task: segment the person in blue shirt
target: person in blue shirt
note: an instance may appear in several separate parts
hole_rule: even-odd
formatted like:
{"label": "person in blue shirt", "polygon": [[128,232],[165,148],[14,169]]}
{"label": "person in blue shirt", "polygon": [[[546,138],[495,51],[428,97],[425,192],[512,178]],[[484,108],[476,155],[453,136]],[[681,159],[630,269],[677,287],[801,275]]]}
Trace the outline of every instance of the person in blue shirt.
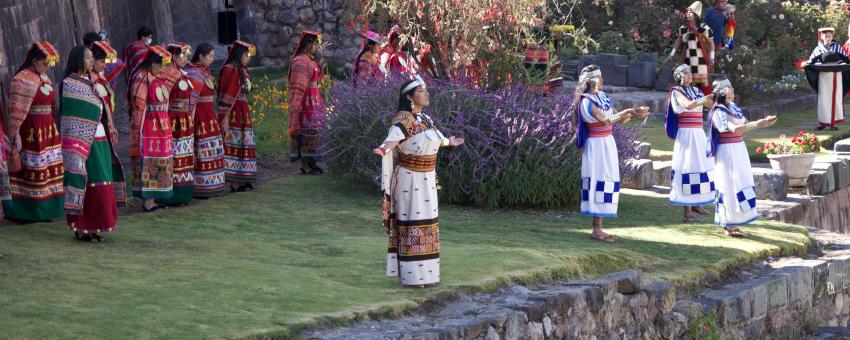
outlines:
{"label": "person in blue shirt", "polygon": [[722,48],[723,44],[722,44],[727,22],[726,16],[724,14],[724,7],[728,5],[728,0],[715,0],[713,7],[708,10],[704,18],[704,23],[709,26],[714,34],[714,45],[716,49]]}

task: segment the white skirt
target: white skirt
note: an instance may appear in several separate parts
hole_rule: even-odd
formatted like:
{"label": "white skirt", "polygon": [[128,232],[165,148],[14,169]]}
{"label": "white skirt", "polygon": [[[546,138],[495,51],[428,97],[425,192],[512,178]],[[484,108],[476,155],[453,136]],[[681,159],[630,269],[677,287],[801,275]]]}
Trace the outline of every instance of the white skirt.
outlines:
{"label": "white skirt", "polygon": [[582,152],[581,177],[581,213],[595,217],[617,217],[620,176],[618,154],[615,141],[612,135],[605,137],[594,137],[588,138]]}
{"label": "white skirt", "polygon": [[753,177],[748,152],[744,142],[726,144],[718,144],[715,167],[716,185],[719,194],[716,202],[715,223],[724,227],[748,224],[758,218],[756,206],[756,196]]}
{"label": "white skirt", "polygon": [[820,72],[818,80],[818,119],[821,126],[832,126],[844,122],[843,105],[842,72]]}
{"label": "white skirt", "polygon": [[707,149],[706,144],[706,136],[703,130],[698,128],[680,128],[677,133],[673,151],[671,179],[671,187],[669,197],[670,202],[676,205],[689,206],[699,206],[715,202],[716,194],[713,171],[714,167],[713,160],[706,156]]}
{"label": "white skirt", "polygon": [[440,260],[439,255],[440,243],[436,175],[435,171],[425,172],[418,172],[399,166],[395,170],[394,178],[396,182],[394,187],[392,199],[393,209],[397,222],[395,233],[396,238],[390,237],[390,242],[397,244],[397,253],[389,252],[387,256],[386,275],[392,277],[399,276],[401,284],[414,286],[436,283],[440,281]]}

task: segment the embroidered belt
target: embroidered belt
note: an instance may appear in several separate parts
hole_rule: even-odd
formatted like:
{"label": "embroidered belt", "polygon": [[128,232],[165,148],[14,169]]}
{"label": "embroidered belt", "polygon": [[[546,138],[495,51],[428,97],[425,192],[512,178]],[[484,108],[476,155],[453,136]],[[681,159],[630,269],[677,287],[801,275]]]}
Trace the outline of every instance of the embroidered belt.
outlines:
{"label": "embroidered belt", "polygon": [[105,136],[95,136],[93,140],[94,142],[107,141],[107,137]]}
{"label": "embroidered belt", "polygon": [[235,98],[237,99],[235,100],[240,101],[248,101],[248,96],[245,94],[241,94]]}
{"label": "embroidered belt", "polygon": [[51,105],[32,105],[29,110],[29,114],[52,114],[53,112],[53,106]]}
{"label": "embroidered belt", "polygon": [[739,142],[743,142],[743,133],[724,132],[720,134],[718,143],[723,144],[735,143]]}
{"label": "embroidered belt", "polygon": [[198,97],[198,103],[214,103],[214,96],[210,95],[212,96],[202,96]]}
{"label": "embroidered belt", "polygon": [[588,137],[606,137],[611,135],[613,130],[613,125],[607,125],[600,123],[586,123],[589,130]]}
{"label": "embroidered belt", "polygon": [[168,109],[168,105],[167,103],[164,103],[160,104],[149,104],[147,105],[147,109],[149,112],[158,111],[167,111]]}
{"label": "embroidered belt", "polygon": [[434,171],[436,166],[437,155],[423,156],[419,156],[407,155],[403,153],[399,153],[399,164],[404,167],[410,170],[417,172],[427,172]]}
{"label": "embroidered belt", "polygon": [[188,112],[189,108],[189,100],[187,99],[173,99],[169,101],[169,111],[174,112]]}
{"label": "embroidered belt", "polygon": [[679,119],[678,128],[702,128],[703,126],[702,116],[702,112],[684,112],[679,115]]}

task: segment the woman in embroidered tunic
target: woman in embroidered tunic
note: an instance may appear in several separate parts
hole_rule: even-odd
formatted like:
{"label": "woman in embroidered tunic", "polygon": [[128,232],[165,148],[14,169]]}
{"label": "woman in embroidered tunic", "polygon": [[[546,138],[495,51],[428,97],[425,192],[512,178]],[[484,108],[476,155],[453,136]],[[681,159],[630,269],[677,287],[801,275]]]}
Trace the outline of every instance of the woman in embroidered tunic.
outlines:
{"label": "woman in embroidered tunic", "polygon": [[677,38],[674,43],[673,49],[667,59],[668,61],[674,57],[683,43],[685,44],[679,55],[679,63],[689,64],[693,83],[704,93],[712,93],[711,84],[709,77],[709,73],[714,62],[714,55],[715,51],[714,42],[714,33],[708,25],[701,22],[700,18],[702,15],[702,5],[700,1],[696,1],[686,9],[687,17],[685,25],[680,27]]}
{"label": "woman in embroidered tunic", "polygon": [[225,177],[230,186],[230,192],[240,192],[253,190],[256,179],[256,142],[247,99],[252,87],[247,67],[250,59],[256,52],[255,46],[238,40],[232,44],[227,60],[219,73],[218,96],[218,118],[220,127],[224,133],[225,151]]}
{"label": "woman in embroidered tunic", "polygon": [[[93,52],[84,46],[76,46],[70,53],[62,87],[62,96],[60,109],[63,152],[63,160],[66,170],[64,179],[65,185],[65,210],[68,226],[74,233],[76,239],[84,241],[103,241],[99,233],[111,231],[115,228],[118,218],[116,194],[124,191],[115,189],[113,172],[121,172],[120,163],[116,169],[113,164],[116,160],[107,132],[115,133],[111,124],[112,99],[108,82],[100,73],[105,68],[106,60],[115,58],[115,51],[104,42],[98,41],[91,45],[98,53],[96,59]],[[119,174],[118,179],[123,181],[123,174]]]}
{"label": "woman in embroidered tunic", "polygon": [[214,79],[210,72],[209,67],[215,59],[215,51],[210,44],[202,43],[197,48],[192,58],[192,64],[186,67],[186,71],[195,89],[193,93],[191,106],[195,106],[194,129],[195,150],[194,169],[194,179],[193,194],[195,198],[205,199],[223,194],[225,190],[224,157],[224,144],[220,128],[216,118],[214,96],[215,92]]}
{"label": "woman in embroidered tunic", "polygon": [[352,79],[354,86],[357,86],[358,82],[367,84],[384,78],[384,74],[381,70],[379,61],[377,55],[383,43],[383,39],[376,33],[368,30],[365,34],[363,32],[364,44],[361,51],[358,55],[355,61],[355,67],[354,71],[355,75]]}
{"label": "woman in embroidered tunic", "polygon": [[194,167],[194,108],[191,98],[196,90],[184,69],[188,63],[188,59],[192,49],[188,44],[176,42],[168,45],[167,50],[172,56],[172,65],[164,69],[163,74],[166,88],[169,92],[169,107],[168,114],[171,121],[173,148],[173,193],[171,198],[158,200],[159,203],[174,205],[188,204],[192,200],[194,179],[193,173]]}
{"label": "woman in embroidered tunic", "polygon": [[672,204],[683,206],[683,218],[685,222],[697,222],[696,218],[692,215],[692,211],[702,214],[707,214],[702,205],[713,203],[716,195],[713,177],[713,161],[706,156],[706,137],[702,124],[702,112],[704,105],[714,104],[698,88],[691,86],[691,74],[688,65],[682,64],[674,70],[674,78],[678,85],[671,88],[669,102],[666,114],[666,129],[668,137],[675,140],[673,153],[671,187],[669,199]]}
{"label": "woman in embroidered tunic", "polygon": [[602,222],[604,217],[617,217],[620,180],[618,153],[612,133],[614,123],[623,124],[633,117],[642,118],[649,114],[648,107],[631,108],[614,115],[613,103],[607,95],[601,91],[603,80],[600,69],[595,65],[588,65],[582,69],[574,101],[577,105],[578,134],[575,145],[582,150],[581,179],[581,213],[593,217],[591,239],[612,243],[617,238],[602,231]]}
{"label": "woman in embroidered tunic", "polygon": [[324,76],[319,65],[314,58],[320,42],[320,34],[316,32],[303,31],[292,60],[288,80],[290,98],[289,103],[289,133],[292,138],[291,153],[291,162],[301,161],[301,174],[321,175],[323,171],[317,164],[316,150],[320,142],[318,134],[318,129],[324,121],[324,103],[317,84]]}
{"label": "woman in embroidered tunic", "polygon": [[54,47],[48,42],[37,42],[32,45],[25,61],[12,81],[10,91],[10,110],[9,139],[12,144],[10,152],[10,183],[12,191],[12,200],[4,203],[4,210],[8,218],[25,222],[45,221],[63,216],[63,203],[64,199],[63,180],[64,169],[62,159],[61,136],[55,122],[55,88],[45,72],[59,61],[59,57]]}
{"label": "woman in embroidered tunic", "polygon": [[134,74],[129,93],[131,125],[130,136],[130,153],[133,170],[133,196],[144,200],[143,210],[148,212],[166,208],[155,203],[157,199],[168,199],[172,196],[173,180],[173,152],[172,131],[168,114],[168,100],[169,93],[161,76],[163,68],[171,63],[171,54],[160,46],[150,46],[146,56],[140,67]]}
{"label": "woman in embroidered tunic", "polygon": [[390,277],[399,277],[403,286],[421,286],[437,284],[440,278],[440,241],[435,167],[439,148],[443,146],[458,146],[464,143],[463,138],[446,137],[435,127],[431,118],[421,111],[429,105],[429,94],[423,81],[418,78],[404,83],[400,92],[398,113],[394,118],[387,137],[381,146],[373,151],[383,157],[382,175],[383,207],[383,218],[389,239],[386,273]]}
{"label": "woman in embroidered tunic", "polygon": [[714,104],[709,117],[709,129],[711,136],[710,155],[715,158],[715,166],[716,184],[718,195],[716,200],[715,223],[723,227],[727,236],[740,237],[746,237],[739,226],[747,224],[758,218],[758,214],[756,210],[756,194],[749,156],[743,137],[744,131],[756,128],[763,128],[773,125],[777,119],[774,115],[749,123],[739,108],[734,102],[734,91],[729,80],[715,80]]}

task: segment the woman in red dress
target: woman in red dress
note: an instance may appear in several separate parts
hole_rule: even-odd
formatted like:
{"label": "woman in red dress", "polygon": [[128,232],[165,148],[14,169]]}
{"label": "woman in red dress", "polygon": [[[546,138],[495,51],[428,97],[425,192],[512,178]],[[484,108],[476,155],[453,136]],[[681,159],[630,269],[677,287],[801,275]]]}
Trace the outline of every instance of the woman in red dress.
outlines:
{"label": "woman in red dress", "polygon": [[169,91],[169,106],[168,113],[171,121],[173,144],[173,194],[171,198],[157,201],[164,204],[179,205],[187,204],[192,201],[194,178],[193,174],[194,166],[194,108],[191,98],[195,95],[196,89],[184,69],[189,64],[188,59],[191,55],[191,48],[188,44],[176,42],[168,45],[167,50],[172,56],[172,64],[164,69],[163,76],[166,82],[166,87]]}
{"label": "woman in red dress", "polygon": [[324,121],[324,103],[317,84],[324,76],[320,67],[314,56],[318,48],[321,37],[319,32],[303,31],[297,46],[291,64],[288,77],[289,95],[289,134],[292,139],[291,150],[291,162],[301,161],[301,170],[302,174],[318,175],[324,172],[317,164],[318,159],[316,150],[320,142],[318,133],[318,129]]}
{"label": "woman in red dress", "polygon": [[58,62],[59,56],[54,47],[48,42],[37,42],[32,45],[24,63],[13,78],[10,89],[10,112],[9,139],[11,143],[10,158],[10,181],[12,192],[12,200],[4,203],[4,210],[8,218],[26,222],[45,221],[64,216],[63,164],[60,132],[57,127],[55,119],[55,100],[56,92],[46,72]]}
{"label": "woman in red dress", "polygon": [[129,96],[131,124],[130,137],[130,153],[133,170],[133,196],[144,200],[143,210],[147,212],[165,208],[154,201],[171,198],[173,185],[173,152],[172,131],[168,111],[168,100],[169,93],[161,76],[165,67],[171,63],[171,54],[160,46],[150,46],[143,61],[135,73],[130,87]]}
{"label": "woman in red dress", "polygon": [[215,81],[210,71],[209,67],[215,59],[215,51],[210,44],[202,43],[196,49],[189,66],[185,69],[195,89],[190,106],[195,106],[194,129],[194,138],[195,142],[194,151],[194,179],[193,194],[195,198],[205,199],[223,194],[225,190],[224,157],[224,144],[221,130],[216,117],[214,97],[215,93]]}
{"label": "woman in red dress", "polygon": [[256,48],[251,44],[238,40],[233,42],[227,59],[219,74],[218,95],[218,115],[219,123],[224,133],[225,151],[225,180],[230,183],[230,192],[239,192],[253,190],[256,179],[256,160],[255,137],[247,100],[251,89],[251,82],[247,67],[251,57],[256,54]]}
{"label": "woman in red dress", "polygon": [[380,63],[378,56],[381,46],[384,42],[382,38],[376,32],[368,31],[363,34],[364,41],[362,50],[358,55],[355,61],[353,82],[356,87],[358,82],[363,83],[368,83],[374,81],[379,80],[384,78],[384,74],[380,67]]}

